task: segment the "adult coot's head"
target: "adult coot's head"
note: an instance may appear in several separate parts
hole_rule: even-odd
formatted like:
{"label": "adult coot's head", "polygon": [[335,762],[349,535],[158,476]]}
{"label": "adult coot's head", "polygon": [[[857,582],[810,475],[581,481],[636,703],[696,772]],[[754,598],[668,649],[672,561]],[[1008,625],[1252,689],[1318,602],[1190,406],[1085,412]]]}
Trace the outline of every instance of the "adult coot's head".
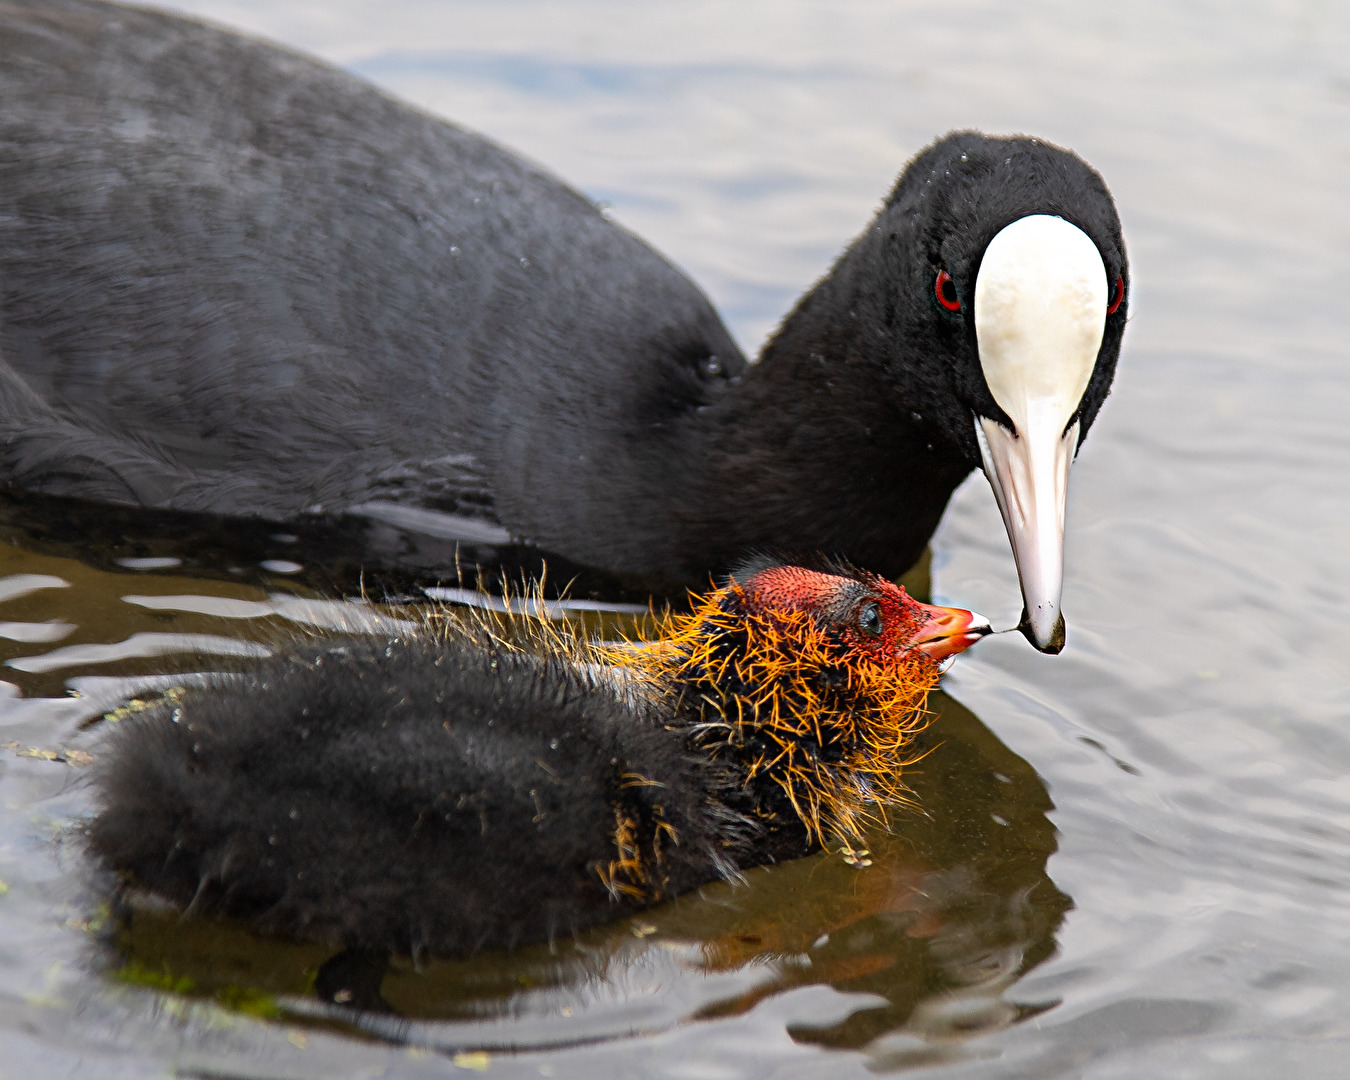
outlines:
{"label": "adult coot's head", "polygon": [[1128,272],[1120,224],[1109,192],[1098,174],[1074,155],[1031,138],[995,139],[963,132],[943,140],[912,163],[893,193],[880,220],[893,230],[903,318],[924,326],[938,348],[916,357],[925,379],[947,391],[933,394],[931,409],[946,436],[984,464],[1015,553],[1025,604],[1023,631],[1038,648],[1057,653],[1064,641],[1061,598],[1065,499],[1069,464],[1111,387],[1127,311]]}
{"label": "adult coot's head", "polygon": [[[780,392],[791,371],[799,388],[809,378],[812,391],[794,419],[799,432],[813,432],[807,453],[831,465],[833,481],[821,466],[810,499],[832,501],[838,538],[815,537],[816,546],[844,551],[857,561],[890,572],[917,556],[959,479],[979,463],[990,480],[1016,556],[1025,604],[1023,631],[1039,650],[1057,653],[1065,640],[1060,606],[1066,482],[1071,460],[1107,395],[1115,369],[1128,308],[1129,274],[1119,220],[1109,191],[1097,172],[1072,153],[1035,139],[960,132],[943,138],[911,162],[871,224],[791,314],[764,351],[762,368],[777,367]],[[875,508],[864,520],[846,510],[870,498]],[[837,467],[851,455],[852,471]]]}
{"label": "adult coot's head", "polygon": [[952,439],[978,454],[997,500],[1014,549],[1025,602],[1023,632],[1043,651],[1059,651],[1065,635],[1060,610],[1065,497],[1069,464],[1110,389],[1126,317],[1129,276],[1120,224],[1110,194],[1098,174],[1074,155],[1032,139],[992,139],[964,132],[944,140],[915,161],[896,188],[882,217],[901,237],[908,229],[902,295],[908,318],[925,321],[942,348],[921,359],[931,378],[947,377],[954,395],[935,401],[935,416]]}

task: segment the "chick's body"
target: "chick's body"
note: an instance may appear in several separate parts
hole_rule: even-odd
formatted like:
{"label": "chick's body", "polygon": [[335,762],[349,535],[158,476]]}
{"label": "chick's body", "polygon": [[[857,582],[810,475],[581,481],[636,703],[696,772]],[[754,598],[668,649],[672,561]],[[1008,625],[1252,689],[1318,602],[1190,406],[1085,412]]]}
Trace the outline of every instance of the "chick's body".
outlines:
{"label": "chick's body", "polygon": [[646,648],[594,647],[567,635],[540,653],[509,644],[487,627],[440,621],[395,640],[349,637],[299,642],[229,686],[176,695],[117,725],[99,780],[104,808],[91,825],[90,846],[101,859],[141,887],[195,913],[239,916],[264,932],[363,949],[442,955],[554,939],[766,861],[801,854],[836,834],[846,839],[871,800],[892,798],[898,789],[866,782],[877,770],[899,769],[937,667],[925,646],[910,645],[922,618],[872,640],[906,689],[869,721],[873,728],[896,727],[885,747],[870,729],[860,742],[838,708],[867,688],[844,665],[838,686],[821,686],[822,659],[793,659],[805,632],[838,662],[860,651],[846,640],[859,620],[898,618],[903,603],[931,613],[879,578],[837,576],[829,595],[842,609],[768,607],[754,586],[772,566],[714,593],[687,615],[667,619],[664,639]]}

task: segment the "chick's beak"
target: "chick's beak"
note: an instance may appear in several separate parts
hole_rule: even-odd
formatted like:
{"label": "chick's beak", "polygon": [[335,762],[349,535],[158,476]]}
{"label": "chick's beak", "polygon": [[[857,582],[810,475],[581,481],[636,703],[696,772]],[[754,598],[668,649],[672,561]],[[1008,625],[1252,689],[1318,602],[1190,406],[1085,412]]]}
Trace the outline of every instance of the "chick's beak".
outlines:
{"label": "chick's beak", "polygon": [[918,604],[926,620],[918,631],[908,642],[909,646],[917,649],[935,661],[941,661],[961,653],[984,636],[992,632],[991,624],[985,617],[969,610]]}

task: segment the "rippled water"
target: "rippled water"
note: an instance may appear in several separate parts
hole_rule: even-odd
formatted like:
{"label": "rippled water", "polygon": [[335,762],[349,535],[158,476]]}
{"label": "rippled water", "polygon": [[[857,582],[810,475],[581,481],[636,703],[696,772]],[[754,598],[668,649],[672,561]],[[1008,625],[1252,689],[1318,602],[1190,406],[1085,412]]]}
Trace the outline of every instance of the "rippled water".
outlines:
{"label": "rippled water", "polygon": [[[715,887],[566,946],[388,973],[381,990],[405,1022],[322,1014],[305,991],[326,953],[139,911],[114,919],[69,834],[88,804],[80,755],[97,751],[97,718],[140,678],[182,668],[181,647],[212,654],[218,668],[286,625],[398,615],[339,600],[359,592],[346,555],[317,573],[315,548],[263,529],[228,537],[78,518],[63,507],[18,500],[1,512],[0,640],[11,689],[0,704],[0,1019],[6,1075],[279,1077],[501,1075],[698,1077],[860,1075],[930,1066],[941,1077],[1345,1076],[1350,1066],[1350,620],[1345,619],[1350,522],[1346,282],[1350,258],[1350,10],[1330,3],[773,2],[632,4],[594,0],[388,0],[376,9],[350,0],[199,0],[180,6],[321,53],[418,103],[489,133],[560,172],[693,272],[750,348],[862,223],[907,157],[951,126],[1037,133],[1078,150],[1108,177],[1124,218],[1136,285],[1118,385],[1073,473],[1066,596],[1070,647],[1049,659],[1010,637],[985,643],[948,675],[933,751],[914,780],[927,814],[902,817],[861,872],[825,856],[751,874],[747,888]],[[1010,623],[1019,607],[1011,561],[989,490],[978,476],[960,491],[934,545],[934,593]]]}

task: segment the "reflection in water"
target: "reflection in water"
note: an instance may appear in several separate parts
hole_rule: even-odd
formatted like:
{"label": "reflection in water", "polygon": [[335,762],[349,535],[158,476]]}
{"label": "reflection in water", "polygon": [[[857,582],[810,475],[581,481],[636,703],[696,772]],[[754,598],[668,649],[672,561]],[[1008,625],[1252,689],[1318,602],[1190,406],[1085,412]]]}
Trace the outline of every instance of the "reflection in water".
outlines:
{"label": "reflection in water", "polygon": [[706,911],[689,911],[687,929],[718,927],[718,934],[702,943],[705,967],[718,971],[749,962],[768,963],[775,979],[748,993],[704,1010],[704,1016],[744,1011],[770,993],[812,983],[827,983],[839,991],[877,993],[887,1004],[859,1009],[837,1025],[792,1030],[797,1041],[856,1048],[902,1026],[928,1037],[960,1037],[1018,1020],[1022,1010],[1002,1000],[1002,993],[1021,974],[1053,953],[1054,932],[1071,903],[1046,875],[1046,862],[1055,849],[1055,831],[1045,814],[1053,804],[1034,769],[1010,752],[970,711],[944,695],[935,695],[935,740],[942,740],[911,780],[924,814],[897,814],[894,833],[873,838],[872,866],[857,872],[836,858],[817,858],[775,868],[772,885],[762,890],[726,890],[726,923]]}
{"label": "reflection in water", "polygon": [[[1040,1008],[1009,1004],[1002,994],[1022,973],[1052,955],[1055,931],[1070,903],[1045,874],[1055,842],[1048,795],[1037,774],[959,704],[937,693],[931,752],[911,776],[923,812],[896,811],[893,835],[879,830],[870,839],[871,866],[855,870],[836,855],[822,855],[748,872],[744,885],[719,884],[569,942],[412,968],[411,964],[259,938],[234,925],[188,920],[163,911],[127,910],[117,937],[117,969],[125,980],[215,999],[249,1011],[341,1022],[389,1039],[445,1048],[563,1045],[665,1029],[685,1019],[712,1019],[748,1011],[766,998],[812,984],[870,997],[847,1016],[831,1024],[790,1028],[794,1040],[830,1047],[861,1047],[893,1031],[945,1042],[1003,1027]],[[331,999],[392,1011],[395,1016],[324,1006],[315,985]]]}

